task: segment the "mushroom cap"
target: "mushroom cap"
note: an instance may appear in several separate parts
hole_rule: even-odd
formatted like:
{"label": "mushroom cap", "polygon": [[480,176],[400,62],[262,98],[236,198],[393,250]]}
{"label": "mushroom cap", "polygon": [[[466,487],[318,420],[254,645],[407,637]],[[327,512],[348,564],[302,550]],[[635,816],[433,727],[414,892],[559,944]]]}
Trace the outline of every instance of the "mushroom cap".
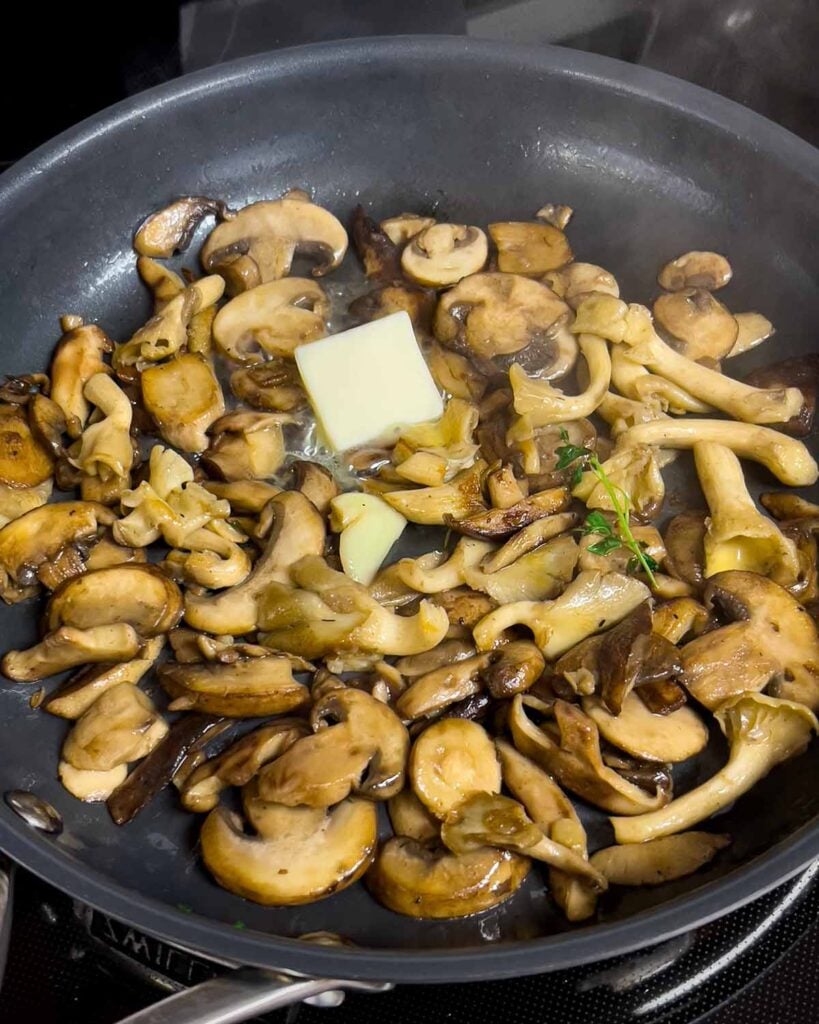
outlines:
{"label": "mushroom cap", "polygon": [[50,452],[32,433],[25,411],[18,406],[3,404],[0,408],[0,484],[17,489],[36,487],[51,478],[54,467]]}
{"label": "mushroom cap", "polygon": [[66,738],[62,752],[63,759],[76,768],[84,770],[105,771],[146,756],[167,733],[168,727],[157,711],[149,697],[137,687],[128,683],[120,683],[103,693],[76,722]]}
{"label": "mushroom cap", "polygon": [[733,316],[711,293],[703,288],[687,288],[680,291],[662,295],[656,299],[653,308],[655,320],[677,343],[677,348],[687,357],[694,360],[710,359],[719,361],[729,353],[737,340],[738,326]]}
{"label": "mushroom cap", "polygon": [[501,773],[493,743],[484,729],[474,722],[458,718],[447,718],[433,723],[415,740],[410,754],[409,773],[414,790],[423,803],[433,814],[442,819],[458,804],[474,792],[499,793],[501,785]]}
{"label": "mushroom cap", "polygon": [[636,690],[630,693],[625,699],[619,714],[612,715],[597,696],[582,697],[582,709],[595,723],[606,741],[638,759],[666,763],[682,762],[702,751],[708,742],[708,730],[699,715],[689,707],[683,706],[664,715],[651,713]]}
{"label": "mushroom cap", "polygon": [[487,261],[488,245],[486,236],[482,230],[476,227],[452,224],[432,224],[414,236],[402,251],[401,265],[406,275],[419,284],[430,287],[445,287],[481,270]]}
{"label": "mushroom cap", "polygon": [[675,292],[696,288],[714,291],[728,284],[732,276],[732,269],[727,259],[720,254],[709,251],[689,251],[668,262],[661,268],[657,279],[660,286],[668,291]]}
{"label": "mushroom cap", "polygon": [[293,678],[292,664],[286,656],[271,654],[266,657],[241,659],[234,661],[184,664],[165,662],[159,669],[160,682],[167,693],[186,707],[211,714],[233,717],[255,717],[288,713],[305,705],[310,697],[307,687]]}
{"label": "mushroom cap", "polygon": [[564,232],[550,223],[536,222],[510,222],[494,222],[488,225],[488,232],[498,251],[498,266],[500,271],[531,276],[537,276],[556,269],[571,261],[573,257],[572,251]]}
{"label": "mushroom cap", "polygon": [[142,398],[146,409],[155,421],[163,438],[170,444],[183,451],[196,453],[204,451],[208,444],[207,430],[225,411],[224,400],[219,382],[209,361],[200,355],[187,352],[161,364],[147,367],[141,375]]}
{"label": "mushroom cap", "polygon": [[200,222],[209,214],[218,214],[225,217],[226,209],[223,202],[200,196],[186,196],[178,199],[162,209],[148,216],[136,231],[133,242],[134,248],[141,257],[168,258],[187,249]]}

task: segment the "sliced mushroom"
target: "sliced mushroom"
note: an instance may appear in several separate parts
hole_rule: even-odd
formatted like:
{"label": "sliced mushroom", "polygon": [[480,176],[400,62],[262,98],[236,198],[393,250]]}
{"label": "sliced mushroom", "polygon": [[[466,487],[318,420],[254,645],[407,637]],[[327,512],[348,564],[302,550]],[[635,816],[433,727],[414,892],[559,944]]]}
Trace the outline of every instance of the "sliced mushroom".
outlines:
{"label": "sliced mushroom", "polygon": [[147,256],[139,256],[137,260],[137,270],[140,277],[153,294],[154,300],[154,312],[158,313],[164,306],[184,290],[186,286],[184,280],[172,270],[154,259]]}
{"label": "sliced mushroom", "polygon": [[210,363],[200,355],[185,352],[162,364],[146,368],[141,376],[142,397],[146,409],[154,419],[163,438],[170,444],[183,451],[196,453],[204,451],[208,446],[207,429],[224,414],[225,407],[221,387]]}
{"label": "sliced mushroom", "polygon": [[278,808],[276,835],[251,837],[241,831],[236,818],[220,807],[212,811],[201,828],[200,841],[204,864],[220,885],[229,891],[264,905],[294,905],[312,902],[348,887],[367,870],[375,854],[377,839],[377,820],[374,806],[367,801],[352,799],[328,810],[300,807]]}
{"label": "sliced mushroom", "polygon": [[130,625],[120,624],[90,626],[86,629],[63,626],[49,633],[38,643],[26,650],[11,650],[2,658],[2,672],[9,678],[19,682],[34,682],[85,663],[127,661],[135,657],[141,646],[140,638]]}
{"label": "sliced mushroom", "polygon": [[729,354],[737,339],[738,325],[731,313],[708,291],[701,287],[689,288],[662,295],[655,300],[653,310],[655,321],[673,339],[675,346],[688,358],[696,361],[707,359],[718,361]]}
{"label": "sliced mushroom", "polygon": [[51,365],[51,400],[60,407],[66,419],[67,431],[72,438],[78,438],[81,434],[90,412],[90,404],[84,396],[85,385],[96,374],[111,371],[104,361],[104,355],[113,352],[114,344],[98,326],[81,324],[64,332],[55,350]]}
{"label": "sliced mushroom", "polygon": [[32,433],[25,411],[20,406],[5,404],[0,406],[0,484],[16,489],[36,487],[46,482],[52,475],[54,467],[49,451]]}
{"label": "sliced mushroom", "polygon": [[704,631],[709,621],[709,612],[705,607],[691,597],[683,597],[660,603],[655,607],[653,615],[653,631],[676,645],[691,635],[697,636]]}
{"label": "sliced mushroom", "polygon": [[599,648],[597,658],[601,701],[610,714],[616,716],[620,714],[627,697],[636,684],[667,678],[679,672],[680,667],[674,646],[660,636],[652,632],[652,615],[650,601],[645,601],[629,615],[605,634]]}
{"label": "sliced mushroom", "polygon": [[280,488],[267,482],[256,480],[242,480],[229,482],[213,481],[204,481],[202,485],[205,489],[220,499],[228,500],[232,513],[247,513],[255,516],[262,511],[271,499],[282,493]]}
{"label": "sliced mushroom", "polygon": [[233,371],[230,378],[230,388],[237,399],[258,410],[287,412],[301,408],[308,403],[297,369],[293,363],[282,358],[273,358],[272,360]]}
{"label": "sliced mushroom", "polygon": [[34,394],[28,403],[28,412],[29,424],[36,440],[46,447],[55,459],[61,459],[65,457],[65,450],[62,436],[67,432],[67,423],[66,418],[60,406],[51,399],[42,394]]}
{"label": "sliced mushroom", "polygon": [[406,275],[419,284],[430,287],[445,287],[481,270],[486,263],[488,252],[487,238],[483,231],[476,227],[452,224],[432,224],[414,236],[402,251],[401,265]]}
{"label": "sliced mushroom", "polygon": [[449,718],[433,723],[416,739],[411,749],[408,770],[413,789],[424,805],[439,819],[443,819],[468,796],[477,792],[500,793],[501,775],[493,743],[484,729],[476,723],[458,718]]}
{"label": "sliced mushroom", "polygon": [[199,224],[208,214],[225,218],[230,214],[223,202],[200,196],[184,196],[149,216],[140,226],[134,236],[133,245],[137,253],[145,257],[168,258],[187,249]]}
{"label": "sliced mushroom", "polygon": [[738,328],[737,340],[726,358],[731,358],[753,349],[775,333],[775,329],[772,323],[762,314],[755,312],[734,313]]}
{"label": "sliced mushroom", "polygon": [[579,516],[572,512],[565,512],[552,515],[536,520],[518,531],[499,548],[484,557],[480,566],[486,574],[494,574],[512,565],[525,555],[538,548],[546,542],[565,533],[577,524]]}
{"label": "sliced mushroom", "polygon": [[235,411],[222,416],[211,427],[212,440],[210,446],[203,455],[201,465],[210,473],[225,481],[269,478],[283,465],[285,454],[282,432],[283,424],[292,422],[292,417],[285,413]]}
{"label": "sliced mushroom", "polygon": [[708,742],[708,730],[698,714],[686,706],[664,715],[654,714],[646,707],[637,690],[630,693],[624,700],[620,711],[616,716],[608,711],[599,697],[589,696],[582,699],[583,710],[596,724],[605,740],[639,760],[675,763],[684,761],[702,751]]}
{"label": "sliced mushroom", "polygon": [[144,758],[164,737],[168,728],[148,696],[131,684],[124,683],[110,689],[101,695],[76,722],[66,738],[62,751],[62,758],[75,768],[83,770],[108,771],[119,765]]}
{"label": "sliced mushroom", "polygon": [[394,834],[414,840],[421,844],[435,844],[440,837],[440,826],[438,821],[424,806],[411,789],[406,788],[389,799],[387,807]]}
{"label": "sliced mushroom", "polygon": [[209,272],[216,271],[236,257],[242,258],[247,266],[245,280],[251,280],[258,285],[288,276],[295,255],[314,257],[316,261],[312,271],[314,276],[322,276],[339,266],[346,252],[348,242],[345,228],[329,211],[309,201],[305,194],[293,192],[277,200],[256,202],[241,209],[235,216],[219,225],[209,234],[199,255],[203,266]]}
{"label": "sliced mushroom", "polygon": [[364,208],[359,204],[354,210],[351,221],[351,234],[354,246],[363,266],[365,274],[369,279],[391,282],[401,278],[400,249],[378,223],[365,214]]}
{"label": "sliced mushroom", "polygon": [[107,799],[116,788],[126,779],[128,772],[128,764],[122,764],[106,771],[97,771],[85,769],[77,769],[66,761],[60,760],[58,767],[58,776],[62,784],[71,795],[85,802],[99,802]]}
{"label": "sliced mushroom", "polygon": [[454,636],[466,635],[481,619],[496,607],[497,603],[489,596],[464,588],[456,588],[435,595],[431,603],[445,610],[451,627],[448,636]]}
{"label": "sliced mushroom", "polygon": [[488,225],[488,232],[498,251],[498,266],[500,271],[531,276],[538,276],[562,266],[573,259],[572,251],[565,235],[561,229],[548,223],[526,222],[496,222]]}
{"label": "sliced mushroom", "polygon": [[480,692],[482,688],[482,674],[493,659],[492,653],[484,653],[436,669],[414,680],[396,701],[395,710],[402,718],[410,720],[435,717],[449,705]]}
{"label": "sliced mushroom", "polygon": [[580,262],[571,262],[559,269],[550,272],[544,275],[544,281],[574,309],[593,293],[599,293],[619,297],[619,286],[613,275],[598,265]]}
{"label": "sliced mushroom", "polygon": [[508,536],[538,520],[562,511],[566,508],[570,500],[568,489],[561,487],[548,489],[532,495],[505,509],[495,508],[479,512],[460,518],[450,515],[444,517],[445,524],[460,533],[480,539],[494,539]]}
{"label": "sliced mushroom", "polygon": [[425,675],[448,664],[453,664],[471,657],[475,654],[475,647],[465,641],[455,639],[444,641],[432,650],[416,655],[400,658],[394,665],[403,677],[412,679]]}
{"label": "sliced mushroom", "polygon": [[642,843],[608,847],[598,851],[591,857],[591,862],[606,878],[610,884],[628,886],[658,885],[690,875],[711,861],[719,851],[731,844],[730,836],[703,832],[686,832]]}
{"label": "sliced mushroom", "polygon": [[234,661],[185,664],[166,662],[159,667],[160,684],[173,699],[172,709],[194,710],[225,717],[256,717],[289,713],[304,706],[309,700],[309,690],[294,678],[292,664],[287,656],[272,654],[261,658],[251,657]]}
{"label": "sliced mushroom", "polygon": [[689,251],[670,261],[661,268],[657,279],[660,286],[669,292],[678,292],[695,289],[717,290],[728,284],[732,277],[732,269],[727,259],[718,253],[707,251]]}
{"label": "sliced mushroom", "polygon": [[530,641],[521,640],[508,643],[499,648],[494,659],[481,673],[481,677],[491,695],[498,699],[505,699],[527,690],[534,684],[544,671],[545,661],[537,647]]}
{"label": "sliced mushroom", "polygon": [[110,534],[107,530],[92,546],[85,561],[85,568],[89,571],[112,567],[117,565],[133,563],[145,563],[147,559],[146,551],[141,548],[122,545],[113,540]]}
{"label": "sliced mushroom", "polygon": [[588,386],[578,395],[567,395],[544,379],[529,377],[517,362],[510,367],[509,378],[513,390],[515,410],[520,416],[525,417],[529,427],[536,427],[584,418],[592,414],[608,391],[611,381],[611,361],[607,344],[603,339],[591,334],[580,334],[579,347],[588,367]]}
{"label": "sliced mushroom", "polygon": [[482,480],[487,464],[479,459],[473,466],[460,472],[450,481],[435,487],[427,487],[408,490],[396,490],[383,494],[384,501],[411,522],[426,525],[444,525],[447,515],[458,521],[484,508],[482,497]]}
{"label": "sliced mushroom", "polygon": [[49,479],[41,484],[30,488],[17,488],[0,484],[0,528],[13,521],[32,509],[41,507],[48,502],[53,490],[53,481]]}
{"label": "sliced mushroom", "polygon": [[819,635],[812,617],[786,590],[764,577],[751,572],[727,571],[710,578],[705,593],[705,603],[710,608],[715,606],[730,620],[729,624],[696,637],[683,647],[681,653],[683,670],[680,679],[695,698],[711,710],[717,709],[727,699],[747,691],[758,691],[768,687],[775,696],[804,703],[813,710],[819,708]]}
{"label": "sliced mushroom", "polygon": [[546,222],[563,231],[567,226],[572,217],[574,212],[571,206],[560,204],[547,203],[538,210],[535,215],[538,219]]}
{"label": "sliced mushroom", "polygon": [[666,528],[664,539],[666,550],[665,567],[672,575],[698,590],[704,585],[705,561],[704,540],[706,532],[706,514],[697,512],[683,512],[672,518]]}
{"label": "sliced mushroom", "polygon": [[399,246],[405,244],[422,231],[432,226],[435,222],[434,218],[418,214],[406,212],[380,221],[380,228],[395,245]]}
{"label": "sliced mushroom", "polygon": [[366,878],[368,887],[379,901],[390,910],[412,917],[437,919],[465,917],[494,907],[511,897],[526,877],[530,863],[527,859],[508,852],[485,848],[459,856],[441,849],[430,849],[411,838],[397,836],[386,840]]}

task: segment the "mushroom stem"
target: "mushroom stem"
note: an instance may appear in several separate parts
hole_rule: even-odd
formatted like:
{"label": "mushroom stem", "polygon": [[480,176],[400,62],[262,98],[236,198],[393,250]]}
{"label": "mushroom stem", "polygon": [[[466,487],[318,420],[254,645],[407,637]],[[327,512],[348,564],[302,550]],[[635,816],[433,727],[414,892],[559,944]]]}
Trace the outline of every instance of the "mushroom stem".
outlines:
{"label": "mushroom stem", "polygon": [[579,346],[588,366],[589,384],[580,395],[567,395],[547,382],[529,377],[517,362],[510,367],[509,378],[514,396],[515,409],[518,414],[527,416],[533,427],[573,420],[589,416],[595,411],[608,390],[611,380],[611,363],[607,342],[603,339],[591,334],[580,334]]}

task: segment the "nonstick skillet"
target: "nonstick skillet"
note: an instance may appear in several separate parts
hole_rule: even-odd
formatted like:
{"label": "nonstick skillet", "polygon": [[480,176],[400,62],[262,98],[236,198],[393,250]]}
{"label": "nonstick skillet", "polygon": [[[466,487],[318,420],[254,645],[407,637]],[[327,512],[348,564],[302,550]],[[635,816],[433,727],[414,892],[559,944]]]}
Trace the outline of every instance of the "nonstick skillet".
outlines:
{"label": "nonstick skillet", "polygon": [[[130,236],[144,215],[182,193],[214,195],[236,206],[302,185],[344,219],[359,200],[381,216],[401,209],[430,210],[465,224],[528,217],[548,200],[573,206],[572,244],[582,258],[613,268],[628,299],[650,299],[657,266],[686,249],[707,248],[728,253],[736,274],[725,300],[734,309],[759,309],[777,325],[776,337],[746,359],[745,368],[819,348],[819,152],[743,107],[660,74],[593,56],[556,48],[521,48],[452,38],[408,37],[308,46],[219,66],[146,92],[83,123],[32,154],[0,179],[0,367],[7,374],[45,367],[57,335],[59,314],[71,312],[100,323],[114,338],[125,338],[148,315],[148,302],[136,283]],[[0,807],[0,847],[16,861],[76,897],[138,928],[220,960],[326,978],[429,983],[505,977],[552,970],[625,952],[701,924],[772,887],[819,855],[819,745],[776,771],[719,820],[735,839],[730,851],[704,872],[665,886],[607,896],[599,923],[571,928],[552,909],[535,871],[516,897],[494,911],[465,921],[423,922],[398,917],[374,902],[360,885],[318,904],[288,909],[258,907],[219,889],[196,859],[196,823],[166,791],[129,826],[116,828],[103,805],[81,805],[55,779],[64,722],[30,709],[28,688],[3,684],[0,688],[0,791],[30,790],[54,805],[66,823],[60,836],[35,831],[4,803]],[[37,618],[28,604],[0,611],[3,649],[33,642]],[[355,945],[337,948],[298,940],[298,936],[319,930],[341,933]]]}

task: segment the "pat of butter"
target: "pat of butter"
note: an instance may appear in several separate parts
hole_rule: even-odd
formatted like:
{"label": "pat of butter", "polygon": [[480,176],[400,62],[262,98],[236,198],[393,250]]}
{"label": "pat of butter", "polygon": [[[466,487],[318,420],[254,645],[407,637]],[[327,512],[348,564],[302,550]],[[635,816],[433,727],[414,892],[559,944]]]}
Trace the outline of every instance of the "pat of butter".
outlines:
{"label": "pat of butter", "polygon": [[370,443],[394,443],[404,426],[440,418],[443,412],[443,402],[417,343],[409,316],[402,311],[330,337],[298,347],[295,353],[296,362],[314,411],[326,438],[334,450],[340,451]]}

